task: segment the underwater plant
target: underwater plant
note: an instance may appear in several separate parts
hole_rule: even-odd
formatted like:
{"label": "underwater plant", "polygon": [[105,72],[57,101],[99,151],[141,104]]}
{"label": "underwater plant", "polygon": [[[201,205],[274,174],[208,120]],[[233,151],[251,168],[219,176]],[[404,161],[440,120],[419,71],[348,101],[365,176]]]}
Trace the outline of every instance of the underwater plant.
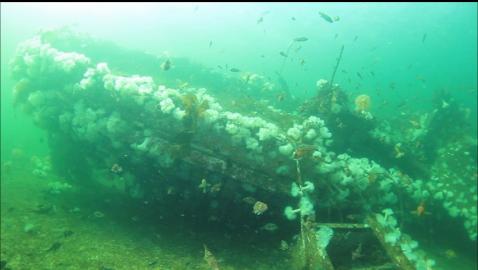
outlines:
{"label": "underwater plant", "polygon": [[209,105],[207,100],[203,100],[199,101],[196,95],[192,93],[188,93],[180,97],[183,104],[186,113],[183,122],[184,120],[185,130],[195,131],[197,127],[198,123],[198,119],[203,115],[205,111],[209,109]]}

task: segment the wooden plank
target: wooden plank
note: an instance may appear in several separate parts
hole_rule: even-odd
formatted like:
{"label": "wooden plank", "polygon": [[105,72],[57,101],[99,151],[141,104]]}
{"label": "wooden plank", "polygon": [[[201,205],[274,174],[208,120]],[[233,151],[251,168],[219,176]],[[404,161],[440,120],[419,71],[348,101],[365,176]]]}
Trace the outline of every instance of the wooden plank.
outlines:
{"label": "wooden plank", "polygon": [[414,266],[403,253],[399,246],[393,246],[385,242],[384,233],[385,235],[385,229],[376,221],[374,217],[368,216],[366,219],[367,224],[371,227],[374,234],[377,238],[384,249],[387,253],[391,260],[402,270],[415,270]]}
{"label": "wooden plank", "polygon": [[318,223],[319,226],[327,226],[334,229],[367,229],[371,227],[367,224],[349,223]]}

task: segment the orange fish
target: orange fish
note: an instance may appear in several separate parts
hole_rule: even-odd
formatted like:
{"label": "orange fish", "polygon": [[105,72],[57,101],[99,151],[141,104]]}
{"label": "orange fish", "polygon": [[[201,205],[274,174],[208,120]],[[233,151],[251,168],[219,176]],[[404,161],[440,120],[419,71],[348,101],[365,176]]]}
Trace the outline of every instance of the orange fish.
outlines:
{"label": "orange fish", "polygon": [[420,203],[414,211],[411,211],[411,213],[419,217],[421,217],[425,215],[430,215],[430,213],[426,211],[426,210],[425,206],[424,201],[421,201]]}
{"label": "orange fish", "polygon": [[425,212],[425,206],[423,200],[418,206],[416,209],[416,212],[418,216],[422,216]]}
{"label": "orange fish", "polygon": [[299,160],[306,156],[310,156],[316,149],[316,147],[312,145],[304,145],[300,146],[294,151],[293,156],[294,159],[299,159]]}

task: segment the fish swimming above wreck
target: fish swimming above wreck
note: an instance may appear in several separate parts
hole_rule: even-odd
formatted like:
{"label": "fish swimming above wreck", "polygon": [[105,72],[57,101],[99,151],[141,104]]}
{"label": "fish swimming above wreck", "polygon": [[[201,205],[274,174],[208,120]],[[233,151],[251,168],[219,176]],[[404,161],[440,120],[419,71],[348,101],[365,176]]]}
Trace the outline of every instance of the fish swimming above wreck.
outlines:
{"label": "fish swimming above wreck", "polygon": [[299,37],[292,40],[295,42],[304,42],[308,40],[308,38],[306,37]]}
{"label": "fish swimming above wreck", "polygon": [[171,63],[169,59],[165,60],[160,66],[160,68],[164,71],[168,71],[171,67]]}
{"label": "fish swimming above wreck", "polygon": [[318,14],[319,14],[321,18],[330,23],[333,23],[334,21],[330,16],[324,13],[319,11]]}
{"label": "fish swimming above wreck", "polygon": [[[98,4],[40,5],[2,3],[2,51],[1,56],[2,153],[1,168],[2,209],[0,213],[2,269],[255,269],[259,270],[352,269],[476,269],[477,207],[477,170],[476,39],[476,3],[389,4],[361,3],[353,11],[338,3],[297,4],[235,3],[164,4],[160,3]],[[453,23],[439,18],[453,10]],[[80,21],[78,26],[62,27],[72,19]],[[390,27],[390,17],[399,22]]]}

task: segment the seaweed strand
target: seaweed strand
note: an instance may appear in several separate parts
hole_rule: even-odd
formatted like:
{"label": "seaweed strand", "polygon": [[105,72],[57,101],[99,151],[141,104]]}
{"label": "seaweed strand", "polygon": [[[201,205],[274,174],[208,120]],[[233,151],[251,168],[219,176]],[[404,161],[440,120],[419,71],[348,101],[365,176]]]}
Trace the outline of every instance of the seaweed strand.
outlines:
{"label": "seaweed strand", "polygon": [[342,56],[344,49],[344,45],[342,45],[339,56],[337,59],[337,62],[332,75],[329,86],[332,87],[333,83],[336,73],[337,70],[339,65],[342,58]]}

